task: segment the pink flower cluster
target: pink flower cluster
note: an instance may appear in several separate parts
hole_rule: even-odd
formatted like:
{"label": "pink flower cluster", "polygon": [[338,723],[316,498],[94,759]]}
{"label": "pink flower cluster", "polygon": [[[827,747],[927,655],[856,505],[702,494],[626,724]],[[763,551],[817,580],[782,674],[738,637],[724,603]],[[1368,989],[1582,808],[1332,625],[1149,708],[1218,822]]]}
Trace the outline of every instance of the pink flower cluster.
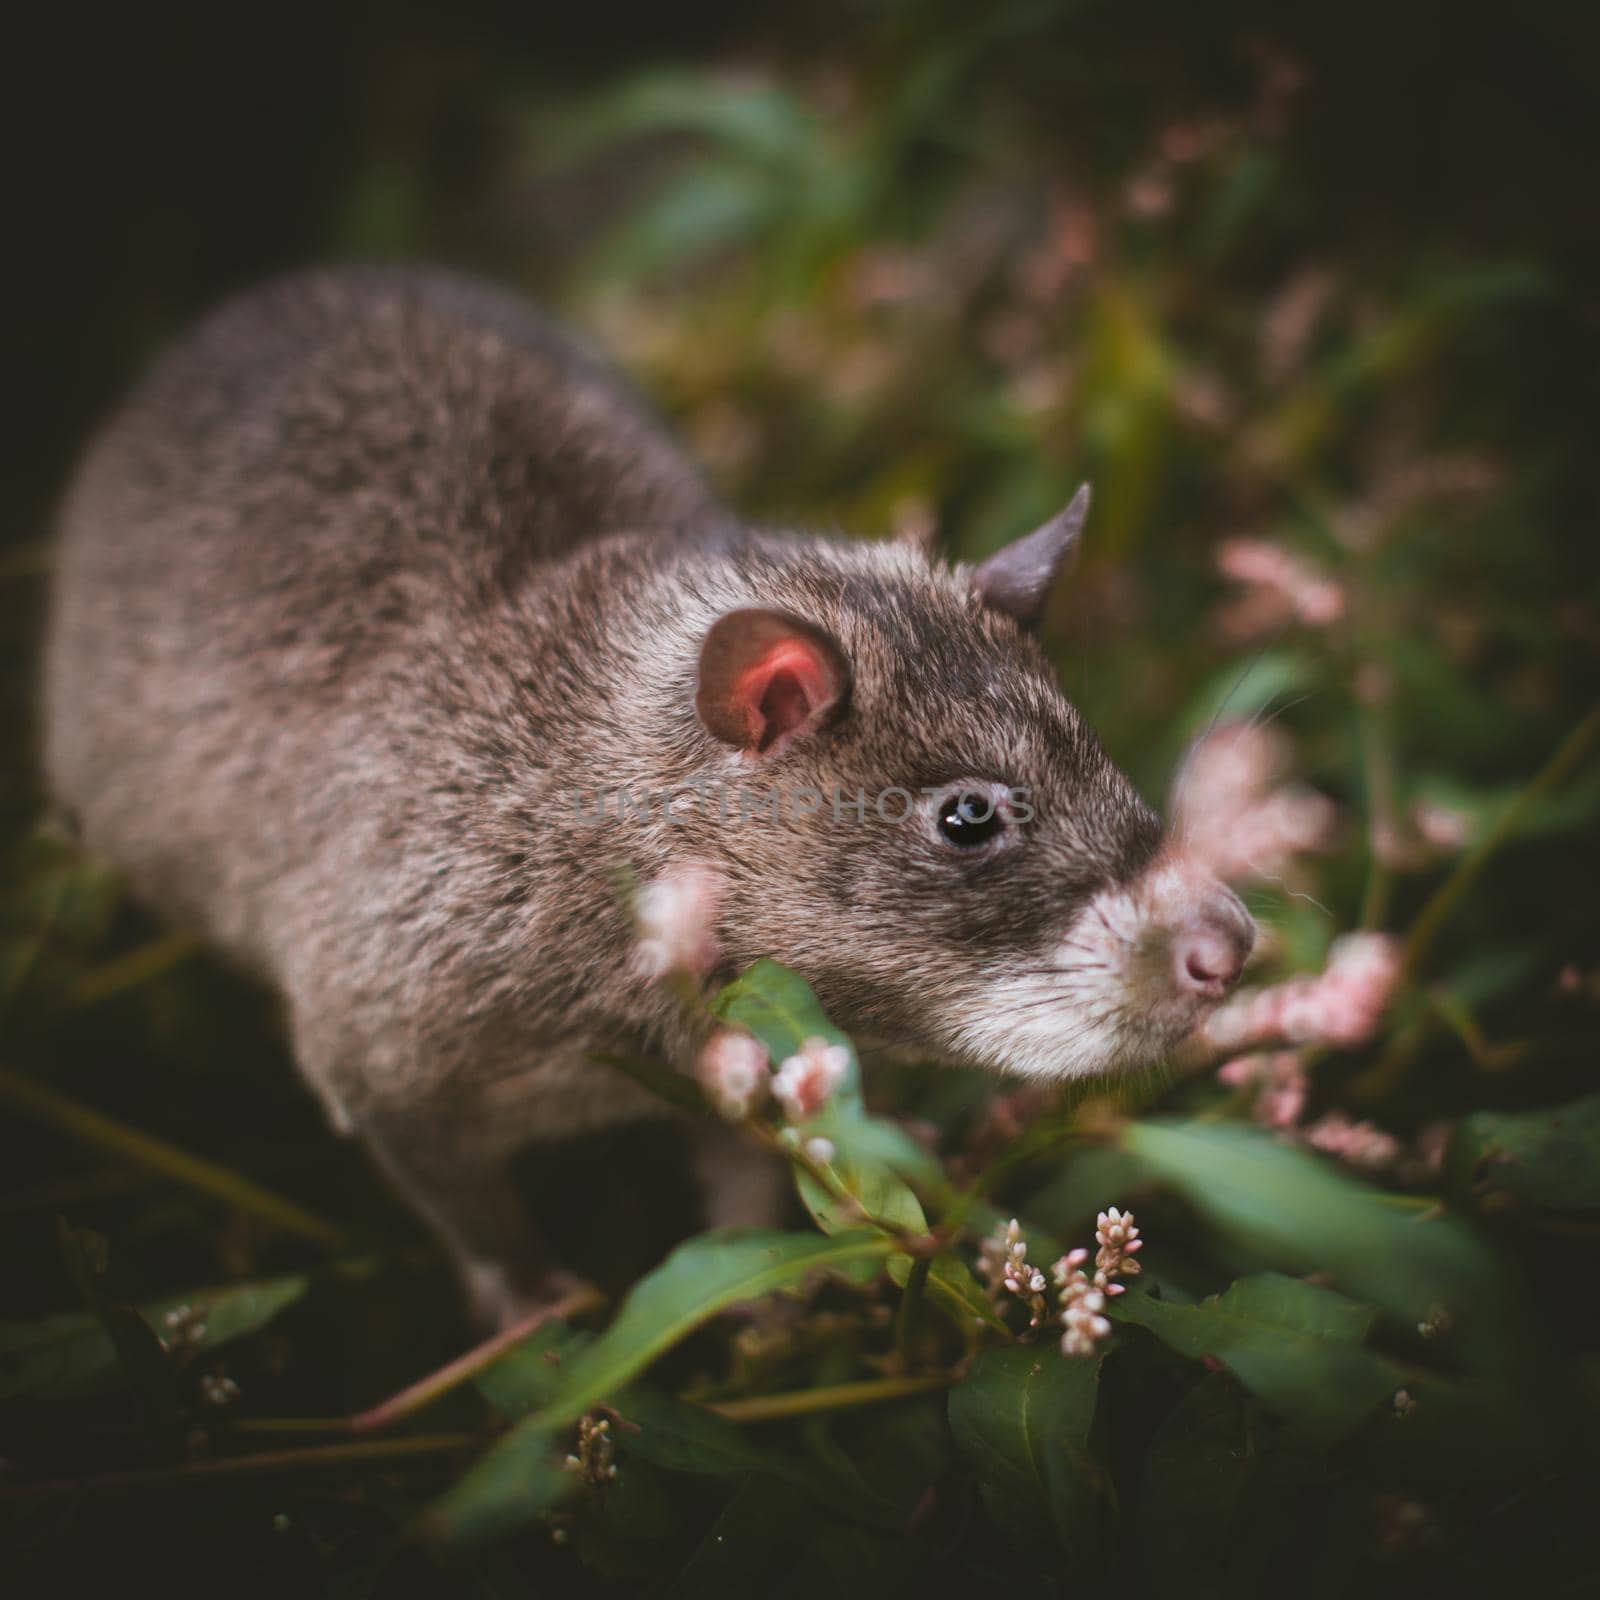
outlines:
{"label": "pink flower cluster", "polygon": [[1331,1111],[1304,1131],[1303,1138],[1308,1145],[1358,1168],[1375,1171],[1393,1168],[1405,1150],[1400,1141],[1368,1120],[1354,1121],[1341,1112]]}
{"label": "pink flower cluster", "polygon": [[1237,1057],[1218,1069],[1218,1080],[1233,1088],[1253,1087],[1255,1091],[1253,1111],[1256,1120],[1267,1127],[1287,1129],[1297,1125],[1304,1109],[1308,1088],[1306,1073],[1299,1053],[1295,1051],[1278,1051],[1269,1054]]}
{"label": "pink flower cluster", "polygon": [[738,1029],[721,1028],[714,1033],[700,1053],[696,1070],[698,1080],[719,1113],[730,1120],[741,1120],[750,1115],[767,1093],[769,1076],[767,1051],[754,1037]]}
{"label": "pink flower cluster", "polygon": [[1289,741],[1276,730],[1245,721],[1220,724],[1192,747],[1176,784],[1172,809],[1175,828],[1190,858],[1226,881],[1281,875],[1296,856],[1326,848],[1336,822],[1333,802],[1303,784],[1279,782],[1289,763]]}
{"label": "pink flower cluster", "polygon": [[1013,1217],[1004,1229],[986,1240],[981,1248],[977,1264],[992,1299],[998,1300],[1002,1290],[1017,1298],[1029,1311],[1029,1329],[1037,1327],[1045,1316],[1047,1283],[1043,1271],[1027,1261],[1027,1244],[1021,1233],[1019,1221]]}
{"label": "pink flower cluster", "polygon": [[772,1080],[772,1091],[790,1122],[802,1121],[816,1114],[848,1074],[850,1057],[847,1047],[814,1037],[805,1041],[799,1052],[783,1060]]}
{"label": "pink flower cluster", "polygon": [[1214,1013],[1204,1028],[1207,1042],[1216,1049],[1233,1053],[1279,1043],[1303,1044],[1318,1043],[1350,1048],[1366,1042],[1374,1036],[1402,970],[1402,950],[1397,940],[1384,933],[1358,932],[1344,936],[1332,945],[1324,972],[1238,995]]}
{"label": "pink flower cluster", "polygon": [[1345,611],[1345,594],[1340,585],[1294,554],[1271,542],[1253,539],[1231,539],[1218,548],[1217,565],[1221,573],[1245,588],[1239,600],[1221,614],[1220,623],[1226,638],[1242,643],[1296,621],[1312,626],[1326,626],[1338,620]]}
{"label": "pink flower cluster", "polygon": [[1471,819],[1459,810],[1431,801],[1419,801],[1412,807],[1412,823],[1424,844],[1439,852],[1449,853],[1460,849],[1471,842],[1473,831]]}
{"label": "pink flower cluster", "polygon": [[1245,1052],[1218,1068],[1218,1080],[1232,1088],[1253,1090],[1252,1114],[1257,1122],[1357,1168],[1425,1179],[1435,1171],[1443,1148],[1439,1129],[1429,1130],[1410,1154],[1400,1140],[1369,1121],[1357,1121],[1334,1109],[1308,1125],[1301,1125],[1310,1087],[1301,1051],[1271,1047],[1289,1044],[1329,1044],[1347,1047],[1364,1043],[1374,1035],[1402,970],[1402,948],[1391,935],[1355,932],[1334,943],[1323,973],[1241,995],[1218,1011],[1204,1030],[1207,1043],[1219,1049]]}
{"label": "pink flower cluster", "polygon": [[1054,1265],[1053,1274],[1060,1298],[1062,1328],[1061,1353],[1070,1356],[1091,1356],[1098,1342],[1108,1335],[1112,1326],[1102,1312],[1106,1299],[1124,1293],[1126,1285],[1114,1280],[1137,1275],[1141,1269],[1135,1255],[1144,1245],[1132,1213],[1112,1207],[1097,1217],[1095,1269],[1092,1277],[1083,1270],[1089,1254],[1083,1247],[1072,1250]]}
{"label": "pink flower cluster", "polygon": [[1309,1124],[1301,1124],[1309,1087],[1305,1064],[1299,1051],[1279,1051],[1235,1058],[1218,1069],[1217,1079],[1232,1088],[1254,1090],[1252,1113],[1256,1122],[1308,1147],[1369,1173],[1384,1172],[1406,1183],[1427,1183],[1438,1176],[1450,1134],[1448,1123],[1433,1123],[1423,1129],[1411,1147],[1370,1121],[1353,1119],[1335,1108]]}
{"label": "pink flower cluster", "polygon": [[640,968],[648,978],[662,978],[677,972],[701,977],[716,963],[718,951],[714,928],[723,892],[722,880],[712,869],[697,864],[670,869],[639,893],[634,904],[639,936],[636,959]]}
{"label": "pink flower cluster", "polygon": [[[1083,1269],[1090,1256],[1087,1249],[1075,1249],[1058,1260],[1052,1268],[1063,1332],[1061,1347],[1063,1355],[1089,1356],[1111,1330],[1111,1323],[1103,1314],[1106,1298],[1123,1293],[1125,1285],[1115,1280],[1137,1275],[1141,1268],[1135,1257],[1143,1243],[1132,1214],[1113,1207],[1098,1215],[1093,1276]],[[1015,1218],[984,1241],[976,1263],[992,1300],[998,1302],[1003,1294],[1012,1296],[1028,1310],[1030,1331],[1040,1326],[1048,1312],[1047,1281],[1043,1272],[1029,1261],[1019,1221]]]}
{"label": "pink flower cluster", "polygon": [[849,1070],[849,1049],[818,1037],[808,1038],[794,1055],[787,1057],[774,1072],[769,1072],[769,1054],[757,1039],[737,1028],[719,1028],[702,1049],[695,1074],[718,1111],[732,1121],[747,1118],[770,1093],[789,1122],[801,1122],[815,1115],[844,1080]]}
{"label": "pink flower cluster", "polygon": [[1368,1173],[1382,1172],[1405,1185],[1426,1185],[1438,1179],[1452,1132],[1452,1124],[1440,1120],[1424,1126],[1409,1145],[1369,1120],[1357,1120],[1334,1108],[1308,1124],[1301,1122],[1309,1092],[1308,1073],[1300,1051],[1278,1051],[1237,1057],[1218,1068],[1217,1079],[1231,1088],[1253,1092],[1251,1110],[1255,1121],[1287,1138]]}

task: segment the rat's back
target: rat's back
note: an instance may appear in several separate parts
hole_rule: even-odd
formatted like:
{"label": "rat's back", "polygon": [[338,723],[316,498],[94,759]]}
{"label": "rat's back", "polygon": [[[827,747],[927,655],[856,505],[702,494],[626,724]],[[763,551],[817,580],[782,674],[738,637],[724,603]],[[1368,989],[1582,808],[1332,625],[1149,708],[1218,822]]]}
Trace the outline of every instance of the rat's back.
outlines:
{"label": "rat's back", "polygon": [[430,645],[481,629],[500,598],[586,538],[616,530],[702,531],[721,519],[697,476],[627,388],[579,346],[510,296],[446,273],[366,268],[315,272],[269,284],[214,311],[153,369],[91,444],[62,508],[46,673],[46,767],[55,794],[95,849],[128,872],[146,898],[207,933],[252,965],[263,891],[309,868],[348,794],[407,757],[408,690]]}

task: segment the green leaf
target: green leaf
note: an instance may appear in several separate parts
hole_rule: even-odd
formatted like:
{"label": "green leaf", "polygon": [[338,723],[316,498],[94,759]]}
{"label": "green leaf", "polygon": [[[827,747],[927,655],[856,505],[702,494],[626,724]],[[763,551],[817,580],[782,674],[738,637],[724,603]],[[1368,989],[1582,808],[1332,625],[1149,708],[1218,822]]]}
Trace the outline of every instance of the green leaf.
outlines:
{"label": "green leaf", "polygon": [[542,1326],[478,1374],[473,1384],[500,1418],[515,1420],[545,1407],[560,1389],[564,1364],[591,1342],[594,1336],[556,1321]]}
{"label": "green leaf", "polygon": [[1560,1107],[1520,1113],[1481,1112],[1464,1118],[1454,1131],[1447,1155],[1446,1169],[1453,1190],[1474,1194],[1481,1202],[1498,1198],[1532,1208],[1557,1212],[1585,1212],[1600,1209],[1600,1094]]}
{"label": "green leaf", "polygon": [[[118,1357],[111,1336],[100,1319],[89,1313],[66,1313],[29,1321],[0,1324],[0,1398],[84,1396],[104,1392],[115,1376]],[[309,1280],[299,1275],[237,1285],[206,1288],[149,1302],[135,1309],[145,1324],[159,1333],[165,1328],[168,1313],[190,1308],[185,1320],[189,1348],[205,1351],[257,1330],[305,1294]]]}
{"label": "green leaf", "polygon": [[[628,1425],[619,1435],[630,1453],[638,1453],[666,1470],[718,1476],[739,1476],[754,1471],[790,1467],[792,1459],[786,1454],[764,1452],[739,1426],[705,1407],[670,1397],[643,1385],[635,1385],[617,1402],[616,1408]],[[788,1470],[777,1470],[776,1476],[790,1476]]]}
{"label": "green leaf", "polygon": [[813,1600],[820,1595],[857,1596],[920,1592],[926,1588],[922,1560],[903,1537],[889,1538],[840,1519],[824,1516],[807,1498],[768,1478],[748,1479],[731,1498],[668,1593],[676,1600],[729,1600],[735,1596],[759,1596],[764,1600]]}
{"label": "green leaf", "polygon": [[784,167],[805,156],[816,143],[817,125],[802,101],[783,88],[754,84],[719,83],[702,75],[665,71],[641,74],[587,108],[568,130],[567,154],[624,138],[667,133],[697,135],[754,163]]}
{"label": "green leaf", "polygon": [[949,1393],[949,1420],[957,1443],[975,1469],[984,1502],[998,1529],[1040,1548],[1054,1541],[1081,1553],[1097,1536],[1104,1476],[1087,1448],[1098,1396],[1102,1357],[1065,1358],[1051,1341],[1041,1346],[1016,1345],[986,1350],[979,1357],[969,1378]]}
{"label": "green leaf", "polygon": [[634,210],[593,255],[588,268],[598,278],[634,279],[666,270],[746,240],[769,220],[773,212],[774,186],[768,177],[731,161],[715,159],[694,165],[665,184],[651,202]]}
{"label": "green leaf", "polygon": [[649,1581],[659,1572],[674,1532],[672,1505],[662,1477],[646,1460],[632,1459],[599,1492],[588,1495],[581,1508],[576,1527],[576,1549],[585,1566],[604,1577]]}
{"label": "green leaf", "polygon": [[99,1319],[85,1313],[64,1313],[28,1321],[0,1323],[0,1399],[86,1395],[102,1391],[116,1368],[116,1350]]}
{"label": "green leaf", "polygon": [[196,1348],[209,1349],[258,1330],[305,1295],[311,1282],[306,1275],[289,1275],[281,1277],[202,1289],[147,1304],[140,1310],[153,1327],[161,1329],[169,1312],[188,1311],[192,1342]]}
{"label": "green leaf", "polygon": [[763,1229],[716,1230],[686,1242],[632,1289],[611,1328],[565,1367],[565,1381],[548,1409],[576,1417],[592,1404],[618,1392],[628,1380],[701,1323],[723,1309],[794,1285],[814,1271],[833,1270],[857,1260],[883,1259],[892,1247],[883,1237],[863,1231],[831,1238]]}
{"label": "green leaf", "polygon": [[924,1208],[903,1175],[908,1174],[935,1189],[944,1183],[938,1165],[910,1136],[890,1122],[867,1116],[862,1095],[859,1061],[850,1039],[830,1021],[805,980],[780,964],[765,959],[757,962],[713,999],[711,1008],[721,1019],[755,1034],[776,1064],[796,1053],[813,1037],[844,1047],[850,1056],[846,1076],[825,1105],[805,1125],[806,1136],[827,1138],[835,1148],[827,1172],[842,1195],[831,1191],[797,1169],[796,1186],[801,1199],[822,1230],[832,1233],[859,1226],[864,1218],[901,1232],[926,1232],[927,1224]]}
{"label": "green leaf", "polygon": [[[1044,1263],[1062,1253],[1055,1238],[1075,1237],[1093,1227],[1095,1216],[1109,1203],[1128,1204],[1126,1197],[1151,1180],[1149,1169],[1127,1150],[1111,1146],[1091,1144],[1072,1149],[1061,1159],[1040,1186],[1017,1204],[1029,1242],[1029,1257]],[[987,1214],[980,1224],[978,1210],[973,1213],[974,1226],[1003,1226],[1011,1212]],[[1035,1246],[1036,1231],[1047,1226],[1055,1237]]]}
{"label": "green leaf", "polygon": [[[595,1404],[613,1400],[661,1354],[722,1309],[794,1285],[814,1271],[837,1270],[865,1260],[883,1260],[893,1249],[892,1239],[863,1230],[830,1238],[767,1229],[711,1231],[688,1241],[634,1287],[608,1330],[559,1367],[560,1381],[542,1408],[526,1417],[435,1506],[431,1519],[436,1532],[450,1540],[476,1540],[527,1521],[549,1507],[564,1489],[564,1480],[533,1472],[534,1464],[545,1459],[559,1432]],[[541,1493],[530,1493],[507,1460],[532,1473]]]}
{"label": "green leaf", "polygon": [[510,1533],[550,1510],[579,1487],[579,1477],[563,1468],[569,1430],[568,1418],[548,1423],[536,1414],[512,1429],[508,1435],[475,1464],[433,1508],[426,1524],[434,1535],[453,1541],[479,1543]]}
{"label": "green leaf", "polygon": [[[928,1295],[945,1309],[965,1333],[976,1320],[1009,1335],[1011,1330],[995,1309],[981,1285],[963,1262],[951,1255],[939,1255],[931,1264],[926,1286]],[[914,1258],[901,1252],[892,1257],[888,1264],[889,1277],[897,1285],[903,1287],[909,1277]]]}
{"label": "green leaf", "polygon": [[842,1458],[849,1463],[852,1493],[858,1505],[867,1496],[895,1509],[896,1529],[902,1533],[917,1517],[919,1507],[928,1508],[928,1489],[947,1478],[957,1456],[948,1421],[948,1391],[845,1414],[812,1418],[815,1427],[827,1430],[831,1459]]}
{"label": "green leaf", "polygon": [[1211,1357],[1221,1362],[1263,1402],[1310,1437],[1331,1445],[1355,1430],[1406,1382],[1406,1371],[1361,1344],[1374,1322],[1374,1311],[1332,1291],[1274,1272],[1239,1279],[1222,1295],[1192,1306],[1170,1305],[1146,1293],[1129,1294],[1108,1304],[1115,1319],[1143,1326],[1180,1354],[1196,1359]]}
{"label": "green leaf", "polygon": [[662,1064],[641,1059],[596,1052],[589,1059],[619,1071],[669,1103],[691,1112],[708,1113],[710,1108],[702,1091],[692,1079]]}
{"label": "green leaf", "polygon": [[160,1338],[140,1313],[128,1306],[106,1303],[99,1305],[97,1315],[111,1341],[129,1385],[148,1423],[164,1431],[175,1429],[182,1413],[177,1370]]}
{"label": "green leaf", "polygon": [[89,1306],[97,1304],[100,1297],[99,1280],[106,1270],[109,1259],[109,1247],[105,1237],[89,1229],[73,1228],[64,1217],[56,1218],[57,1245],[65,1274],[82,1300]]}
{"label": "green leaf", "polygon": [[1184,739],[1192,739],[1220,721],[1249,721],[1275,702],[1300,695],[1319,680],[1318,667],[1304,654],[1281,648],[1257,652],[1242,666],[1235,660],[1212,675],[1193,696],[1176,720]]}
{"label": "green leaf", "polygon": [[801,1169],[795,1169],[796,1188],[809,1213],[825,1233],[838,1233],[869,1221],[906,1233],[926,1233],[927,1217],[915,1193],[898,1176],[859,1153],[863,1147],[854,1136],[868,1120],[843,1108],[825,1108],[805,1125],[808,1136],[825,1136],[834,1146],[834,1154],[825,1168],[836,1189],[822,1186]]}
{"label": "green leaf", "polygon": [[1253,1130],[1222,1122],[1143,1121],[1124,1126],[1121,1143],[1182,1192],[1225,1239],[1259,1263],[1305,1274],[1324,1274],[1351,1297],[1376,1304],[1409,1330],[1445,1311],[1453,1326],[1452,1350],[1481,1368],[1506,1371],[1513,1365],[1518,1338],[1514,1298],[1502,1292],[1498,1267],[1485,1245],[1457,1219],[1436,1213],[1421,1221],[1414,1210],[1395,1208],[1388,1196],[1347,1179],[1319,1158]]}
{"label": "green leaf", "polygon": [[[831,1136],[850,1163],[858,1167],[875,1166],[892,1173],[925,1192],[941,1192],[947,1185],[939,1161],[904,1128],[889,1120],[859,1112],[836,1120]],[[820,1128],[820,1123],[807,1123],[807,1132]]]}
{"label": "green leaf", "polygon": [[817,1464],[793,1450],[763,1445],[738,1425],[703,1406],[671,1397],[644,1385],[634,1385],[616,1402],[615,1409],[624,1421],[617,1438],[629,1458],[640,1457],[665,1470],[716,1477],[742,1478],[763,1473],[801,1489],[821,1504],[847,1516],[890,1526],[895,1509],[887,1505],[863,1505],[857,1487],[848,1491]]}
{"label": "green leaf", "polygon": [[830,1021],[804,978],[770,959],[760,959],[711,1000],[711,1010],[723,1021],[751,1032],[766,1047],[774,1064],[798,1052],[811,1037],[844,1047],[850,1055],[846,1077],[832,1097],[834,1101],[860,1105],[861,1096],[858,1058],[850,1039]]}
{"label": "green leaf", "polygon": [[782,1597],[815,1594],[800,1571],[819,1521],[816,1509],[784,1485],[759,1477],[746,1480],[730,1499],[669,1592],[677,1600],[723,1600],[737,1594]]}
{"label": "green leaf", "polygon": [[1231,1525],[1256,1465],[1247,1404],[1234,1381],[1222,1373],[1211,1373],[1192,1388],[1162,1422],[1145,1454],[1139,1512],[1140,1532],[1153,1566],[1164,1580],[1189,1582],[1218,1572],[1230,1541]]}

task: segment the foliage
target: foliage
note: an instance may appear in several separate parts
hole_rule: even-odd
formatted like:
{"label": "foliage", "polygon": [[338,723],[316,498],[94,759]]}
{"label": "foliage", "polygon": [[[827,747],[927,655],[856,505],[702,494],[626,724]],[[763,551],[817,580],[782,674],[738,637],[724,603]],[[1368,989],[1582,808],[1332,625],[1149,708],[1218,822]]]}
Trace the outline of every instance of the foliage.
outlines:
{"label": "foliage", "polygon": [[[0,1529],[19,1594],[80,1592],[139,1574],[176,1592],[449,1594],[971,1591],[1279,1594],[1583,1585],[1600,1393],[1585,1283],[1596,1268],[1600,1115],[1593,1087],[1600,950],[1590,888],[1600,856],[1592,519],[1592,294],[1560,227],[1588,173],[1528,174],[1552,215],[1534,227],[1510,194],[1418,195],[1398,149],[1356,168],[1368,64],[1339,15],[1316,24],[1007,0],[987,8],[778,8],[752,49],[618,67],[578,91],[508,72],[479,81],[480,204],[499,219],[584,196],[560,276],[375,152],[355,170],[334,232],[355,253],[458,254],[557,297],[657,398],[732,501],[757,516],[882,535],[933,531],[951,556],[977,558],[1095,483],[1085,565],[1045,623],[1065,687],[1147,793],[1193,812],[1183,753],[1211,729],[1258,731],[1331,821],[1319,843],[1242,885],[1269,937],[1253,981],[1317,973],[1350,929],[1395,934],[1401,967],[1394,999],[1368,1038],[1164,1064],[1133,1080],[1049,1092],[933,1067],[864,1063],[797,974],[763,961],[706,1002],[781,1059],[815,1037],[846,1049],[845,1081],[793,1134],[755,1118],[747,1131],[795,1170],[791,1231],[706,1233],[671,1212],[673,1151],[583,1147],[533,1175],[570,1265],[625,1282],[617,1300],[450,1367],[472,1343],[443,1266],[293,1083],[276,1017],[39,821],[38,794],[9,772],[0,962],[4,1287],[0,1328]],[[1041,1270],[1115,1205],[1136,1208],[1147,1247],[1092,1356],[1072,1357],[984,1272],[982,1246],[1013,1218]],[[1404,124],[1470,125],[1418,73],[1402,75]],[[614,1062],[691,1115],[714,1114],[669,1063]],[[1396,60],[1432,63],[1442,19],[1384,22]],[[37,611],[38,561],[0,570],[8,618]],[[1242,541],[1276,581],[1232,577]]]}

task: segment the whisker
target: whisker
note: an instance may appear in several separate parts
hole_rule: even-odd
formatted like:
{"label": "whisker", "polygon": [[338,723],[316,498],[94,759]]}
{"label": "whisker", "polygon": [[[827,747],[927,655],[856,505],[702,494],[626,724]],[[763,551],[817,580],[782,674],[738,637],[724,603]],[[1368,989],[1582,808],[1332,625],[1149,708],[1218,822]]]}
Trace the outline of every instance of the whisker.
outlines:
{"label": "whisker", "polygon": [[[1190,752],[1211,737],[1232,700],[1259,665],[1269,650],[1277,644],[1287,631],[1285,626],[1266,639],[1238,676],[1214,712],[1203,733],[1197,738],[1191,740],[1188,748]],[[1192,768],[1192,763],[1186,758],[1180,771],[1178,792],[1172,798],[1169,809],[1174,816],[1181,814],[1182,801]]]}
{"label": "whisker", "polygon": [[1271,709],[1269,714],[1266,704],[1246,723],[1249,728],[1264,728],[1289,711],[1303,704],[1323,691],[1316,689],[1312,689],[1284,702],[1280,705]]}
{"label": "whisker", "polygon": [[1330,908],[1308,892],[1292,889],[1284,877],[1278,874],[1263,873],[1251,863],[1252,867],[1264,881],[1277,884],[1289,898],[1303,901],[1312,905],[1328,919],[1334,919]]}

